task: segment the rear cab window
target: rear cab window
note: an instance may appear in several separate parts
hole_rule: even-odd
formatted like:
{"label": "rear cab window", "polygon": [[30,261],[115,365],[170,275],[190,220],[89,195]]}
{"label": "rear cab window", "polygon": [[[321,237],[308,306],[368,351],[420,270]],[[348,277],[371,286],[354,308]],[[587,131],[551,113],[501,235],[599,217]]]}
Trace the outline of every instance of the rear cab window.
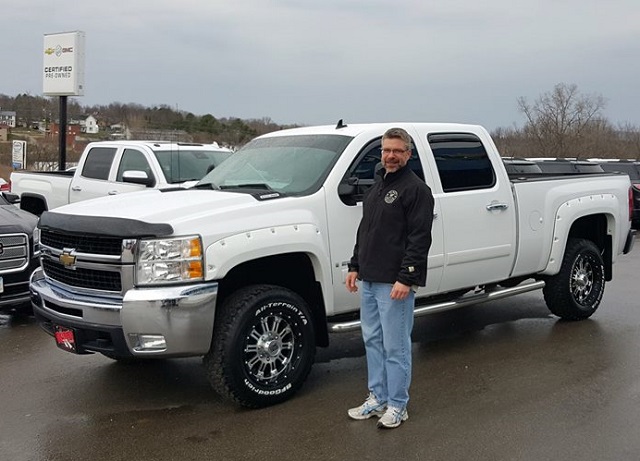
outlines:
{"label": "rear cab window", "polygon": [[492,188],[496,183],[496,175],[486,150],[480,139],[476,135],[469,133],[432,133],[427,136],[427,140],[432,151],[437,168],[437,172],[444,192],[448,193],[461,191]]}
{"label": "rear cab window", "polygon": [[81,175],[86,178],[102,180],[108,180],[110,171],[117,148],[113,147],[93,147],[87,154],[82,170]]}

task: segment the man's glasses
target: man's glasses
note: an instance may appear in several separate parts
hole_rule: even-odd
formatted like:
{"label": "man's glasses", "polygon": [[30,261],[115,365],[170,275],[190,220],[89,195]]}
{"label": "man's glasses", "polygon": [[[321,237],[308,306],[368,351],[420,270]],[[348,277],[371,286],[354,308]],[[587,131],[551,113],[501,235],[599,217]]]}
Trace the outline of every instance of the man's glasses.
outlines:
{"label": "man's glasses", "polygon": [[392,153],[395,155],[399,155],[404,153],[407,152],[408,149],[403,149],[405,150],[400,149],[396,149],[382,148],[381,151],[381,153],[387,155]]}

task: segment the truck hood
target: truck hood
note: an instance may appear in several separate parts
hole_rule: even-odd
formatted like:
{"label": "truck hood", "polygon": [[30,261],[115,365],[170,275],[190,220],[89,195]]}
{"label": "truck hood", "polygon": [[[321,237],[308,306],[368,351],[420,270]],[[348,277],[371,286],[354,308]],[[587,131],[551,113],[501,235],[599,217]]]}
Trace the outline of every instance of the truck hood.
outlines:
{"label": "truck hood", "polygon": [[[316,223],[317,219],[312,209],[323,209],[323,189],[311,196],[299,197],[274,196],[266,191],[262,197],[244,193],[210,190],[176,188],[171,190],[149,190],[83,201],[61,207],[41,215],[39,227],[60,229],[75,233],[86,233],[125,237],[184,235],[199,233],[208,240],[212,241],[252,229],[261,229],[276,225]],[[311,207],[309,200],[316,204]]]}
{"label": "truck hood", "polygon": [[139,220],[150,223],[167,223],[172,224],[187,216],[224,213],[226,209],[251,206],[260,203],[257,199],[248,194],[207,190],[185,189],[166,189],[164,190],[152,190],[137,192],[82,201],[55,209],[54,213],[100,217],[114,217]]}
{"label": "truck hood", "polygon": [[15,233],[26,233],[30,236],[36,226],[38,218],[34,215],[20,209],[13,205],[4,205],[0,207],[0,234]]}

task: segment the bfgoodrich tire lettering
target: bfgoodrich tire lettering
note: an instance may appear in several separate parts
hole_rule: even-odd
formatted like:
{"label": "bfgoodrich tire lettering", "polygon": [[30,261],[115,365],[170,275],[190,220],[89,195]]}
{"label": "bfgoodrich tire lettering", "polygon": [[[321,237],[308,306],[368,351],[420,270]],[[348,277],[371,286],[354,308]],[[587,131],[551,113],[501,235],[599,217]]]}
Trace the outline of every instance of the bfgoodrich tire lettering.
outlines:
{"label": "bfgoodrich tire lettering", "polygon": [[604,292],[605,280],[603,259],[597,246],[589,240],[572,238],[568,240],[560,272],[547,280],[543,291],[545,302],[552,313],[564,319],[571,320],[578,320],[590,317],[597,309],[601,301]]}
{"label": "bfgoodrich tire lettering", "polygon": [[315,338],[309,310],[304,300],[294,292],[281,287],[269,285],[256,285],[240,289],[226,300],[216,315],[212,347],[203,360],[213,388],[223,396],[246,407],[257,408],[275,404],[288,399],[301,387],[309,372],[315,355]]}

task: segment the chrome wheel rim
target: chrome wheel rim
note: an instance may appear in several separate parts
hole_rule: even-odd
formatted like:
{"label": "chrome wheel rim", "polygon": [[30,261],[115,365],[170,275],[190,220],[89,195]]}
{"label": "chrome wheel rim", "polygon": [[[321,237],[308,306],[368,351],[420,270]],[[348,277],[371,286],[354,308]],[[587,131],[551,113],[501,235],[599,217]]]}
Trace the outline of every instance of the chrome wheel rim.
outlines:
{"label": "chrome wheel rim", "polygon": [[585,257],[583,256],[578,258],[574,265],[571,276],[570,285],[571,292],[577,302],[583,304],[592,291],[594,282],[594,272],[590,261]]}
{"label": "chrome wheel rim", "polygon": [[291,323],[285,318],[276,314],[263,317],[253,325],[246,338],[244,350],[244,361],[247,373],[256,381],[271,383],[277,381],[291,366],[296,348],[296,337]]}

